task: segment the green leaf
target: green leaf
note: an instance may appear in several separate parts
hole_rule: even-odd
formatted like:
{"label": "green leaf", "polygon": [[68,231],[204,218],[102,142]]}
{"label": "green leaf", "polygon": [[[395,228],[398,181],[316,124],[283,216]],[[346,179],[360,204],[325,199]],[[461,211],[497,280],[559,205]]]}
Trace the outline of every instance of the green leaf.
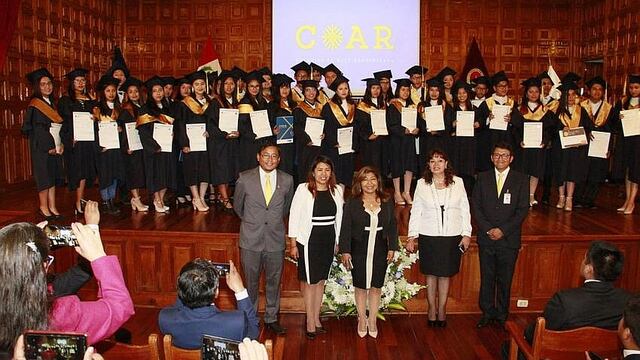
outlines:
{"label": "green leaf", "polygon": [[392,303],[388,305],[388,308],[395,310],[403,311],[407,311],[405,306],[402,304],[396,303]]}

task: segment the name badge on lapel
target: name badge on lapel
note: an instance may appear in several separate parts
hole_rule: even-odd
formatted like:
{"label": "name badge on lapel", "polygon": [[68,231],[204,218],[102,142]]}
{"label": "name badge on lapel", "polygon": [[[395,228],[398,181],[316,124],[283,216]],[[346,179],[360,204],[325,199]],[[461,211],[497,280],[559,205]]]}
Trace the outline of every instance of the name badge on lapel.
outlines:
{"label": "name badge on lapel", "polygon": [[503,198],[503,203],[506,204],[511,204],[511,195],[508,191],[508,190],[504,193]]}

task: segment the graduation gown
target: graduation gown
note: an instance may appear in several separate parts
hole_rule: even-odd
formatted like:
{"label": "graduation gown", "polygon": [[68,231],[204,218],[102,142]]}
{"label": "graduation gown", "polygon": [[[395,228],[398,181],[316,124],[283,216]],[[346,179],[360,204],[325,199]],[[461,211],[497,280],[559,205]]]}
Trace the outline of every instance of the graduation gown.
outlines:
{"label": "graduation gown", "polygon": [[[390,135],[391,168],[392,178],[401,177],[407,171],[416,172],[418,168],[418,157],[417,159],[415,140],[418,135],[409,134],[405,134],[405,127],[402,126],[401,112],[403,107],[416,107],[412,104],[403,105],[399,99],[392,99],[387,110],[387,114],[388,128]],[[420,125],[420,120],[416,122]]]}
{"label": "graduation gown", "polygon": [[323,142],[327,142],[324,148],[324,154],[332,160],[334,164],[336,178],[337,182],[348,186],[352,183],[354,170],[354,163],[355,157],[353,152],[343,154],[339,154],[338,143],[338,129],[347,128],[352,127],[352,150],[357,151],[357,124],[355,120],[356,107],[355,104],[348,104],[348,111],[345,111],[342,106],[331,101],[323,106],[321,113],[322,117],[325,121],[325,138]]}
{"label": "graduation gown", "polygon": [[[97,156],[99,187],[101,190],[106,188],[111,185],[114,181],[122,181],[124,178],[124,170],[122,154],[120,149],[105,149],[99,145],[99,141],[97,141],[99,148]],[[122,109],[115,108],[112,110],[104,103],[100,102],[93,110],[94,116],[100,122],[116,122]],[[99,131],[96,131],[95,136],[97,140]],[[121,132],[123,128],[119,127],[119,132]]]}
{"label": "graduation gown", "polygon": [[[552,137],[558,121],[556,115],[545,106],[540,103],[536,108],[532,110],[525,104],[512,113],[513,134],[515,147],[514,162],[514,168],[519,171],[539,179],[544,177],[545,167],[545,149],[550,145]],[[545,148],[523,148],[522,145],[524,134],[524,124],[528,122],[539,122],[543,124],[542,142]]]}
{"label": "graduation gown", "polygon": [[62,155],[50,155],[48,151],[55,148],[55,142],[53,137],[50,132],[51,124],[54,123],[61,124],[63,120],[54,107],[38,97],[31,100],[27,108],[23,118],[22,132],[29,137],[29,146],[34,180],[38,191],[41,191],[64,184],[64,176],[62,160]]}
{"label": "graduation gown", "polygon": [[[296,176],[295,167],[295,162],[296,146],[297,142],[294,135],[293,143],[283,144],[279,144],[277,145],[280,150],[280,162],[278,168],[295,177]],[[271,103],[271,115],[273,119],[271,120],[272,124],[276,125],[276,117],[293,116],[293,109],[296,105],[295,102],[284,99],[279,105],[274,102]]]}
{"label": "graduation gown", "polygon": [[584,127],[586,133],[587,139],[589,139],[591,126],[588,114],[579,104],[575,104],[572,116],[558,112],[558,119],[557,126],[554,132],[556,137],[557,149],[553,156],[554,166],[554,175],[556,184],[561,184],[566,181],[577,182],[586,182],[588,166],[588,145],[564,149],[561,149],[561,145],[558,132],[567,127],[571,128],[580,127]]}
{"label": "graduation gown", "polygon": [[618,135],[618,144],[615,150],[615,177],[619,179],[624,179],[628,174],[628,179],[636,184],[640,183],[640,135],[624,137],[624,135],[621,121],[619,117],[620,111],[640,108],[640,105],[633,107],[629,105],[629,100],[625,97],[615,105],[615,128]]}
{"label": "graduation gown", "polygon": [[427,131],[426,122],[424,118],[424,108],[432,106],[429,99],[418,105],[418,122],[420,125],[420,153],[418,157],[418,170],[420,174],[423,172],[426,166],[427,158],[429,152],[435,149],[438,149],[445,152],[451,159],[452,157],[451,141],[450,135],[453,130],[453,121],[455,118],[455,113],[452,107],[442,100],[438,100],[438,104],[443,107],[443,111],[445,130],[441,131],[431,132]]}
{"label": "graduation gown", "polygon": [[[270,136],[257,139],[252,127],[250,116],[251,111],[268,110],[267,104],[263,100],[257,101],[251,98],[247,95],[241,100],[238,108],[240,111],[238,128],[240,135],[240,172],[256,167],[258,163],[256,155],[262,146],[268,144],[275,144],[275,136]],[[276,125],[270,121],[276,121],[269,116],[271,129]]]}
{"label": "graduation gown", "polygon": [[454,131],[450,140],[450,152],[449,156],[455,173],[461,176],[471,176],[475,175],[476,167],[476,153],[477,135],[480,130],[481,132],[482,123],[478,115],[477,108],[472,105],[472,109],[468,109],[468,111],[474,111],[475,115],[474,121],[480,124],[480,128],[474,128],[474,137],[461,137],[455,135],[456,126],[453,125],[457,118],[457,111],[464,111],[458,106],[453,109],[453,116],[452,127]]}
{"label": "graduation gown", "polygon": [[170,109],[164,107],[158,111],[158,109],[151,108],[148,103],[141,107],[137,121],[137,127],[143,147],[146,181],[146,186],[149,192],[153,193],[168,188],[175,189],[176,185],[176,163],[172,152],[161,152],[161,147],[153,137],[155,123],[160,123],[172,125],[174,120],[170,113]]}
{"label": "graduation gown", "polygon": [[[96,101],[86,98],[73,100],[69,96],[65,96],[60,99],[58,106],[59,112],[64,120],[62,124],[61,137],[65,149],[64,151],[65,169],[67,174],[68,188],[71,190],[76,190],[81,180],[86,180],[86,186],[92,186],[97,175],[97,160],[99,148],[97,138],[93,141],[79,141],[74,144],[73,115],[74,112],[80,112],[91,113],[92,109],[96,106]],[[97,122],[94,121],[94,132],[97,132]]]}
{"label": "graduation gown", "polygon": [[131,123],[136,123],[137,118],[140,107],[131,102],[127,102],[122,105],[122,110],[118,118],[118,123],[122,130],[120,133],[120,149],[122,153],[123,164],[125,171],[125,181],[129,189],[139,189],[145,187],[145,167],[142,149],[134,151],[130,154],[128,153],[129,147],[129,142],[128,135],[126,131],[126,124]]}
{"label": "graduation gown", "polygon": [[[294,122],[294,137],[296,140],[296,153],[298,172],[298,182],[305,182],[307,178],[308,172],[315,158],[320,155],[323,148],[327,142],[325,137],[322,141],[321,146],[315,146],[311,144],[311,139],[305,130],[307,117],[317,118],[321,118],[322,105],[316,101],[313,107],[305,101],[299,103],[297,107],[293,110]],[[324,129],[326,129],[326,120],[325,121]],[[326,137],[326,130],[324,132]]]}
{"label": "graduation gown", "polygon": [[210,178],[208,147],[206,151],[192,151],[185,153],[182,148],[190,147],[190,140],[187,134],[187,124],[205,124],[205,128],[208,121],[208,109],[211,103],[207,100],[203,104],[190,96],[184,98],[177,107],[176,120],[174,124],[175,133],[178,149],[182,153],[184,184],[187,186],[199,185],[201,183],[208,183]]}
{"label": "graduation gown", "polygon": [[363,166],[373,166],[380,170],[381,175],[385,178],[390,173],[389,164],[389,152],[387,151],[389,147],[389,136],[379,135],[374,141],[368,138],[373,135],[373,131],[370,114],[372,110],[387,110],[384,103],[373,106],[360,100],[356,110],[355,121],[358,125],[358,139],[360,158]]}
{"label": "graduation gown", "polygon": [[484,125],[478,135],[478,141],[477,146],[478,152],[477,165],[479,171],[485,171],[491,169],[493,165],[490,158],[492,149],[495,144],[502,141],[509,143],[513,146],[514,142],[513,137],[513,127],[511,122],[507,125],[507,130],[496,130],[490,129],[490,123],[489,118],[492,112],[493,105],[506,105],[512,107],[511,116],[515,110],[515,102],[512,98],[508,97],[506,103],[502,104],[498,102],[493,96],[486,99],[478,108],[478,112],[481,124],[484,120]]}
{"label": "graduation gown", "polygon": [[[612,133],[612,124],[615,122],[614,118],[618,115],[612,105],[603,100],[600,106],[594,114],[592,110],[590,102],[588,99],[581,102],[581,106],[585,109],[589,117],[591,130],[594,131]],[[597,184],[604,182],[608,174],[610,159],[606,159],[593,157],[588,157],[588,170],[587,181],[588,183]],[[609,153],[612,154],[613,150],[613,138],[610,136],[609,149]]]}
{"label": "graduation gown", "polygon": [[210,173],[210,184],[219,185],[231,183],[237,178],[238,172],[238,159],[239,138],[227,138],[228,133],[219,129],[219,114],[221,108],[231,109],[235,106],[220,97],[211,102],[207,110],[210,115],[207,122],[207,130],[209,134],[208,143],[208,153]]}

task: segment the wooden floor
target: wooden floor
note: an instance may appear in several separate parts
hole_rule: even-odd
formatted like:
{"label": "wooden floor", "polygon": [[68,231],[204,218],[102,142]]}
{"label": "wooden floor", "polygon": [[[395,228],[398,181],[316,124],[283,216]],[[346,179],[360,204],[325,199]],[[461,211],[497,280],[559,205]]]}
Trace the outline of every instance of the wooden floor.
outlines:
{"label": "wooden floor", "polygon": [[[479,315],[449,315],[446,328],[428,328],[426,315],[410,315],[406,314],[388,315],[386,321],[378,321],[379,334],[377,340],[370,337],[359,338],[356,332],[357,322],[356,317],[340,318],[328,318],[323,320],[323,324],[329,333],[317,337],[313,340],[308,340],[305,335],[305,316],[300,314],[282,314],[280,323],[288,329],[285,339],[284,359],[296,360],[301,359],[313,360],[366,359],[382,359],[469,360],[479,359],[484,360],[500,359],[500,346],[508,337],[506,331],[496,327],[478,329],[474,326],[479,319]],[[136,314],[124,327],[133,333],[133,344],[145,344],[149,333],[159,333],[157,326],[157,309],[147,308],[136,308]],[[517,314],[512,316],[512,320],[525,324],[534,321],[536,314]]]}

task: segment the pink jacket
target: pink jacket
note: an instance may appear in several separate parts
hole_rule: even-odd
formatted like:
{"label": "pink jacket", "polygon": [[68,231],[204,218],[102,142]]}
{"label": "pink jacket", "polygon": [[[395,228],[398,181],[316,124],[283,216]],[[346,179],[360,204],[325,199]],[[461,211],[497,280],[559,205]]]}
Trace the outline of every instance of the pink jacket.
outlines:
{"label": "pink jacket", "polygon": [[49,323],[49,330],[82,333],[88,334],[88,343],[93,344],[109,337],[129,319],[134,313],[134,306],[125,284],[120,265],[117,256],[105,256],[94,260],[91,264],[94,275],[98,282],[98,301],[82,301],[74,295],[58,298],[54,301]]}

